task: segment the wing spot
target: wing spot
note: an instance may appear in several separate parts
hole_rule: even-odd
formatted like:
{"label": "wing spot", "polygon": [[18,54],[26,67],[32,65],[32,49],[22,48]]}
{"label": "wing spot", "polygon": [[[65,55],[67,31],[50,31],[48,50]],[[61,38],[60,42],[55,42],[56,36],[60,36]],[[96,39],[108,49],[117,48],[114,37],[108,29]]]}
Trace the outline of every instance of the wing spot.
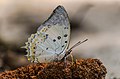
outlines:
{"label": "wing spot", "polygon": [[60,36],[57,37],[59,41],[61,38],[61,36]]}
{"label": "wing spot", "polygon": [[45,49],[48,50],[48,48]]}
{"label": "wing spot", "polygon": [[67,41],[64,42],[67,43]]}
{"label": "wing spot", "polygon": [[53,38],[53,42],[56,42],[55,38],[54,40]]}
{"label": "wing spot", "polygon": [[64,47],[64,45],[61,46]]}
{"label": "wing spot", "polygon": [[48,25],[48,28],[52,27],[50,26],[52,25]]}
{"label": "wing spot", "polygon": [[48,34],[46,34],[46,38],[45,39],[49,38],[48,37]]}
{"label": "wing spot", "polygon": [[64,29],[68,29],[68,27],[64,27]]}
{"label": "wing spot", "polygon": [[32,48],[35,49],[35,47]]}
{"label": "wing spot", "polygon": [[64,37],[67,37],[69,35],[65,34]]}
{"label": "wing spot", "polygon": [[48,36],[48,34],[45,35]]}

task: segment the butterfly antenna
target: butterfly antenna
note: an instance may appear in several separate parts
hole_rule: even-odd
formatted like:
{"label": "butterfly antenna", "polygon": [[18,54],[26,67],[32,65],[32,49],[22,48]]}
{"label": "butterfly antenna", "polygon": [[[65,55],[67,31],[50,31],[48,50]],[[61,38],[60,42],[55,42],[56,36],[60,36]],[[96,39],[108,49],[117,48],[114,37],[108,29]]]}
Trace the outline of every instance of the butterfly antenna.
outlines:
{"label": "butterfly antenna", "polygon": [[87,41],[88,39],[83,40],[85,41],[80,41],[78,42],[69,49],[68,51],[73,49],[74,48]]}
{"label": "butterfly antenna", "polygon": [[61,60],[64,60],[66,57],[67,56],[71,53],[72,49],[83,43],[87,41],[89,39],[84,39],[86,40],[80,41],[78,42],[69,49]]}

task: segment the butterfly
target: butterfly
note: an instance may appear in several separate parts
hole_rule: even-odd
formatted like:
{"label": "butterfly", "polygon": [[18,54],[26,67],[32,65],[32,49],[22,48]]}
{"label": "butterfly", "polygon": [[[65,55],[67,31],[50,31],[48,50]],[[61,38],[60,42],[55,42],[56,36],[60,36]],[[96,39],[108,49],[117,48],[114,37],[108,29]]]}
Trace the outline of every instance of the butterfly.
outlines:
{"label": "butterfly", "polygon": [[86,41],[87,41],[87,39],[81,42],[82,41],[80,41],[73,46],[69,49],[68,50],[70,38],[70,25],[68,15],[66,11],[63,6],[58,6],[53,12],[49,18],[43,23],[40,26],[37,30],[38,31],[34,34],[31,34],[30,38],[28,38],[28,42],[24,43],[27,44],[22,48],[26,48],[27,55],[26,55],[29,61],[34,62],[49,62],[59,60],[57,61],[65,59],[70,53],[71,52],[73,48]]}

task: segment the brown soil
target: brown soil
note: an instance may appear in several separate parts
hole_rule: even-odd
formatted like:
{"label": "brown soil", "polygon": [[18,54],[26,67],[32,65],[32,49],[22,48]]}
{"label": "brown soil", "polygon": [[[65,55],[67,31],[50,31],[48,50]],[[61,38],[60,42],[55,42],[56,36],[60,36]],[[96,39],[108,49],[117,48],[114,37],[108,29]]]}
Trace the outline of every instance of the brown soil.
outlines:
{"label": "brown soil", "polygon": [[105,67],[100,60],[96,59],[82,59],[75,61],[72,65],[72,62],[68,61],[67,61],[66,65],[65,62],[54,62],[46,64],[45,63],[31,64],[27,66],[16,69],[17,70],[2,72],[0,75],[0,79],[12,79],[10,78],[15,79],[105,79],[106,74],[107,72]]}

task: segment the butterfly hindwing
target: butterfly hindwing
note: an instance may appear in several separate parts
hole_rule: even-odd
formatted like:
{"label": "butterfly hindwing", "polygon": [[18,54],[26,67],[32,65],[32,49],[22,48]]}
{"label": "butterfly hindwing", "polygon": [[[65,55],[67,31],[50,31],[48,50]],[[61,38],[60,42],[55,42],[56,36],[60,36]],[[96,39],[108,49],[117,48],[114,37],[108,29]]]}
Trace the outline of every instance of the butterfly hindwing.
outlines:
{"label": "butterfly hindwing", "polygon": [[28,56],[31,61],[32,58],[32,61],[46,62],[46,61],[48,62],[53,61],[57,58],[58,60],[62,59],[63,55],[64,56],[67,49],[69,43],[70,33],[70,25],[67,13],[64,8],[65,7],[59,6],[53,11],[53,12],[51,16],[38,28],[37,33],[33,34],[29,39],[29,40],[26,45],[27,50],[28,54],[27,56]]}

